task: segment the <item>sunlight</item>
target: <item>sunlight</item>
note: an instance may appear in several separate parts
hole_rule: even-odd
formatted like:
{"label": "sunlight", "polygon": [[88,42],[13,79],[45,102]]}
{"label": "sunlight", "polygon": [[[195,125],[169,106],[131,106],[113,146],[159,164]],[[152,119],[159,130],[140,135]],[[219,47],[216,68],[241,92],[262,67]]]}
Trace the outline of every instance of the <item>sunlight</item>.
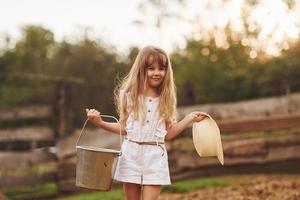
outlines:
{"label": "sunlight", "polygon": [[[43,3],[37,0],[29,0],[20,4],[17,0],[6,1],[1,0],[1,13],[3,17],[0,20],[0,34],[9,33],[12,35],[10,45],[5,42],[0,42],[0,46],[11,45],[20,37],[21,33],[19,29],[22,25],[29,24],[39,24],[52,30],[57,40],[78,40],[82,35],[75,35],[85,27],[89,27],[92,31],[88,32],[92,39],[100,38],[104,41],[113,45],[121,52],[127,52],[130,46],[135,46],[142,47],[149,43],[161,46],[170,52],[176,47],[184,48],[185,44],[186,38],[192,37],[197,40],[202,40],[207,41],[211,39],[213,34],[217,36],[216,41],[217,46],[226,48],[226,32],[225,28],[229,28],[240,36],[245,37],[244,33],[249,32],[251,33],[260,32],[257,38],[258,42],[253,46],[254,42],[247,40],[242,41],[244,46],[250,46],[256,50],[261,49],[271,55],[278,55],[282,49],[288,48],[291,40],[298,39],[300,31],[299,26],[300,18],[299,14],[300,6],[300,1],[295,1],[295,7],[289,8],[284,0],[271,0],[257,1],[253,7],[245,0],[187,0],[182,4],[178,4],[172,1],[168,2],[166,7],[160,20],[160,29],[156,25],[159,15],[154,11],[157,9],[150,6],[149,1],[145,0],[123,1],[110,0],[100,1],[92,0],[87,5],[85,1],[79,0],[75,0],[70,10],[68,1],[55,1],[47,0]],[[147,12],[142,12],[138,5],[143,4],[145,8],[148,8]],[[246,20],[248,27],[244,27],[244,20]],[[139,21],[139,25],[133,23]],[[19,15],[15,15],[16,11]]]}
{"label": "sunlight", "polygon": [[[280,55],[281,49],[289,49],[289,43],[293,40],[298,39],[299,31],[299,27],[297,27],[298,21],[299,23],[297,8],[289,9],[287,5],[281,0],[271,0],[261,1],[252,8],[247,5],[245,0],[217,1],[207,1],[197,2],[193,2],[194,10],[198,10],[196,15],[198,20],[191,26],[195,33],[192,35],[198,40],[202,39],[206,42],[214,36],[217,47],[226,47],[226,32],[225,27],[228,26],[235,32],[241,35],[248,31],[251,33],[259,32],[257,38],[247,38],[242,39],[242,46],[250,46],[253,50],[250,57],[254,58],[257,57],[257,51],[261,50],[272,56],[276,56]],[[247,30],[244,30],[244,26],[243,17],[246,17]]]}
{"label": "sunlight", "polygon": [[252,14],[248,18],[251,23],[256,24],[261,30],[258,36],[259,44],[259,48],[265,47],[268,54],[273,55],[278,55],[281,49],[282,48],[286,48],[287,44],[283,45],[284,41],[288,41],[292,39],[297,39],[299,34],[299,30],[296,25],[297,24],[296,19],[296,13],[289,11],[287,5],[281,0],[267,0],[257,6],[254,10]]}
{"label": "sunlight", "polygon": [[242,32],[243,30],[242,24],[243,25],[241,17],[242,17],[242,7],[244,3],[244,0],[233,0],[229,2],[224,6],[227,17],[228,17],[231,24],[232,29],[237,32]]}

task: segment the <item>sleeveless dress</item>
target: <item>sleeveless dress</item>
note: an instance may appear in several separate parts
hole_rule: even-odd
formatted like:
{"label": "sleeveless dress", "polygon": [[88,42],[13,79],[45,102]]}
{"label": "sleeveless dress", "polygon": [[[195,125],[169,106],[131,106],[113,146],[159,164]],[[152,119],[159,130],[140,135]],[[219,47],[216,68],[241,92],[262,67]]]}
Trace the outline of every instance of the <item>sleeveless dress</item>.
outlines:
{"label": "sleeveless dress", "polygon": [[[145,97],[145,104],[147,111],[147,117],[146,122],[144,125],[137,120],[134,120],[133,113],[130,113],[127,120],[125,130],[127,131],[127,135],[123,142],[121,147],[122,153],[117,163],[115,172],[114,179],[121,182],[125,182],[148,185],[167,185],[171,184],[168,163],[168,157],[164,143],[162,146],[152,145],[142,145],[132,141],[145,142],[164,142],[164,139],[167,132],[164,120],[159,119],[158,106],[159,98]],[[130,107],[130,93],[126,94],[128,107]]]}

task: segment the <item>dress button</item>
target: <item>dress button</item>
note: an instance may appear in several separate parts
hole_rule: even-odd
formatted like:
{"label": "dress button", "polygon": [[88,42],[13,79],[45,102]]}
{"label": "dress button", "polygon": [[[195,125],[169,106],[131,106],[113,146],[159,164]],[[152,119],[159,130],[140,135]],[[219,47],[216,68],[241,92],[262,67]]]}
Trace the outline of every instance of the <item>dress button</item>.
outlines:
{"label": "dress button", "polygon": [[149,123],[149,120],[145,121],[148,123]]}
{"label": "dress button", "polygon": [[152,111],[148,110],[149,113]]}
{"label": "dress button", "polygon": [[149,99],[149,102],[152,102],[152,99]]}

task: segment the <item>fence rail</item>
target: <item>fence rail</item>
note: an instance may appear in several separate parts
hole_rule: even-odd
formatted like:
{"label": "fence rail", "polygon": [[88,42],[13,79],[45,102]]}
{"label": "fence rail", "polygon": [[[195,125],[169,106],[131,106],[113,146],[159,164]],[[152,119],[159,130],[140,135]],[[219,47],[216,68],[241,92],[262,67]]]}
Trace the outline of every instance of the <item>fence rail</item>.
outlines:
{"label": "fence rail", "polygon": [[0,130],[0,142],[5,142],[24,141],[53,141],[54,139],[54,133],[52,129],[48,127],[44,126],[33,126],[31,127],[20,128],[8,129]]}
{"label": "fence rail", "polygon": [[40,185],[51,182],[56,182],[56,172],[50,172],[52,173],[47,173],[40,175],[22,176],[9,176],[1,177],[0,180],[0,186],[1,188],[16,187],[26,186],[27,187]]}
{"label": "fence rail", "polygon": [[265,117],[258,117],[244,118],[240,120],[238,119],[219,120],[217,123],[219,126],[222,133],[230,132],[228,133],[238,132],[261,131],[280,129],[300,127],[300,113],[290,113],[292,114],[276,115]]}
{"label": "fence rail", "polygon": [[16,120],[32,118],[47,118],[53,116],[53,110],[51,106],[45,105],[43,106],[34,106],[15,108],[0,108],[0,119],[1,121],[8,120]]}
{"label": "fence rail", "polygon": [[0,168],[7,167],[14,167],[12,168],[22,167],[35,166],[39,164],[45,163],[52,162],[56,161],[56,155],[52,153],[45,151],[31,151],[27,152],[0,152],[0,160],[4,162],[1,162]]}

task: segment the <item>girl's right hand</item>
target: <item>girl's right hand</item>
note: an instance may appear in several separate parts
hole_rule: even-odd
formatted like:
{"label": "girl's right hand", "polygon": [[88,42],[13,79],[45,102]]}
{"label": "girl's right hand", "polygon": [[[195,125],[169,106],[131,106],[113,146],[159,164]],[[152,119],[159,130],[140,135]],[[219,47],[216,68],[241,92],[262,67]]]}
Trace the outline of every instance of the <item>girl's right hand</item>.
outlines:
{"label": "girl's right hand", "polygon": [[100,112],[94,109],[86,109],[87,116],[88,118],[94,125],[99,126],[102,121],[102,119],[100,115]]}

